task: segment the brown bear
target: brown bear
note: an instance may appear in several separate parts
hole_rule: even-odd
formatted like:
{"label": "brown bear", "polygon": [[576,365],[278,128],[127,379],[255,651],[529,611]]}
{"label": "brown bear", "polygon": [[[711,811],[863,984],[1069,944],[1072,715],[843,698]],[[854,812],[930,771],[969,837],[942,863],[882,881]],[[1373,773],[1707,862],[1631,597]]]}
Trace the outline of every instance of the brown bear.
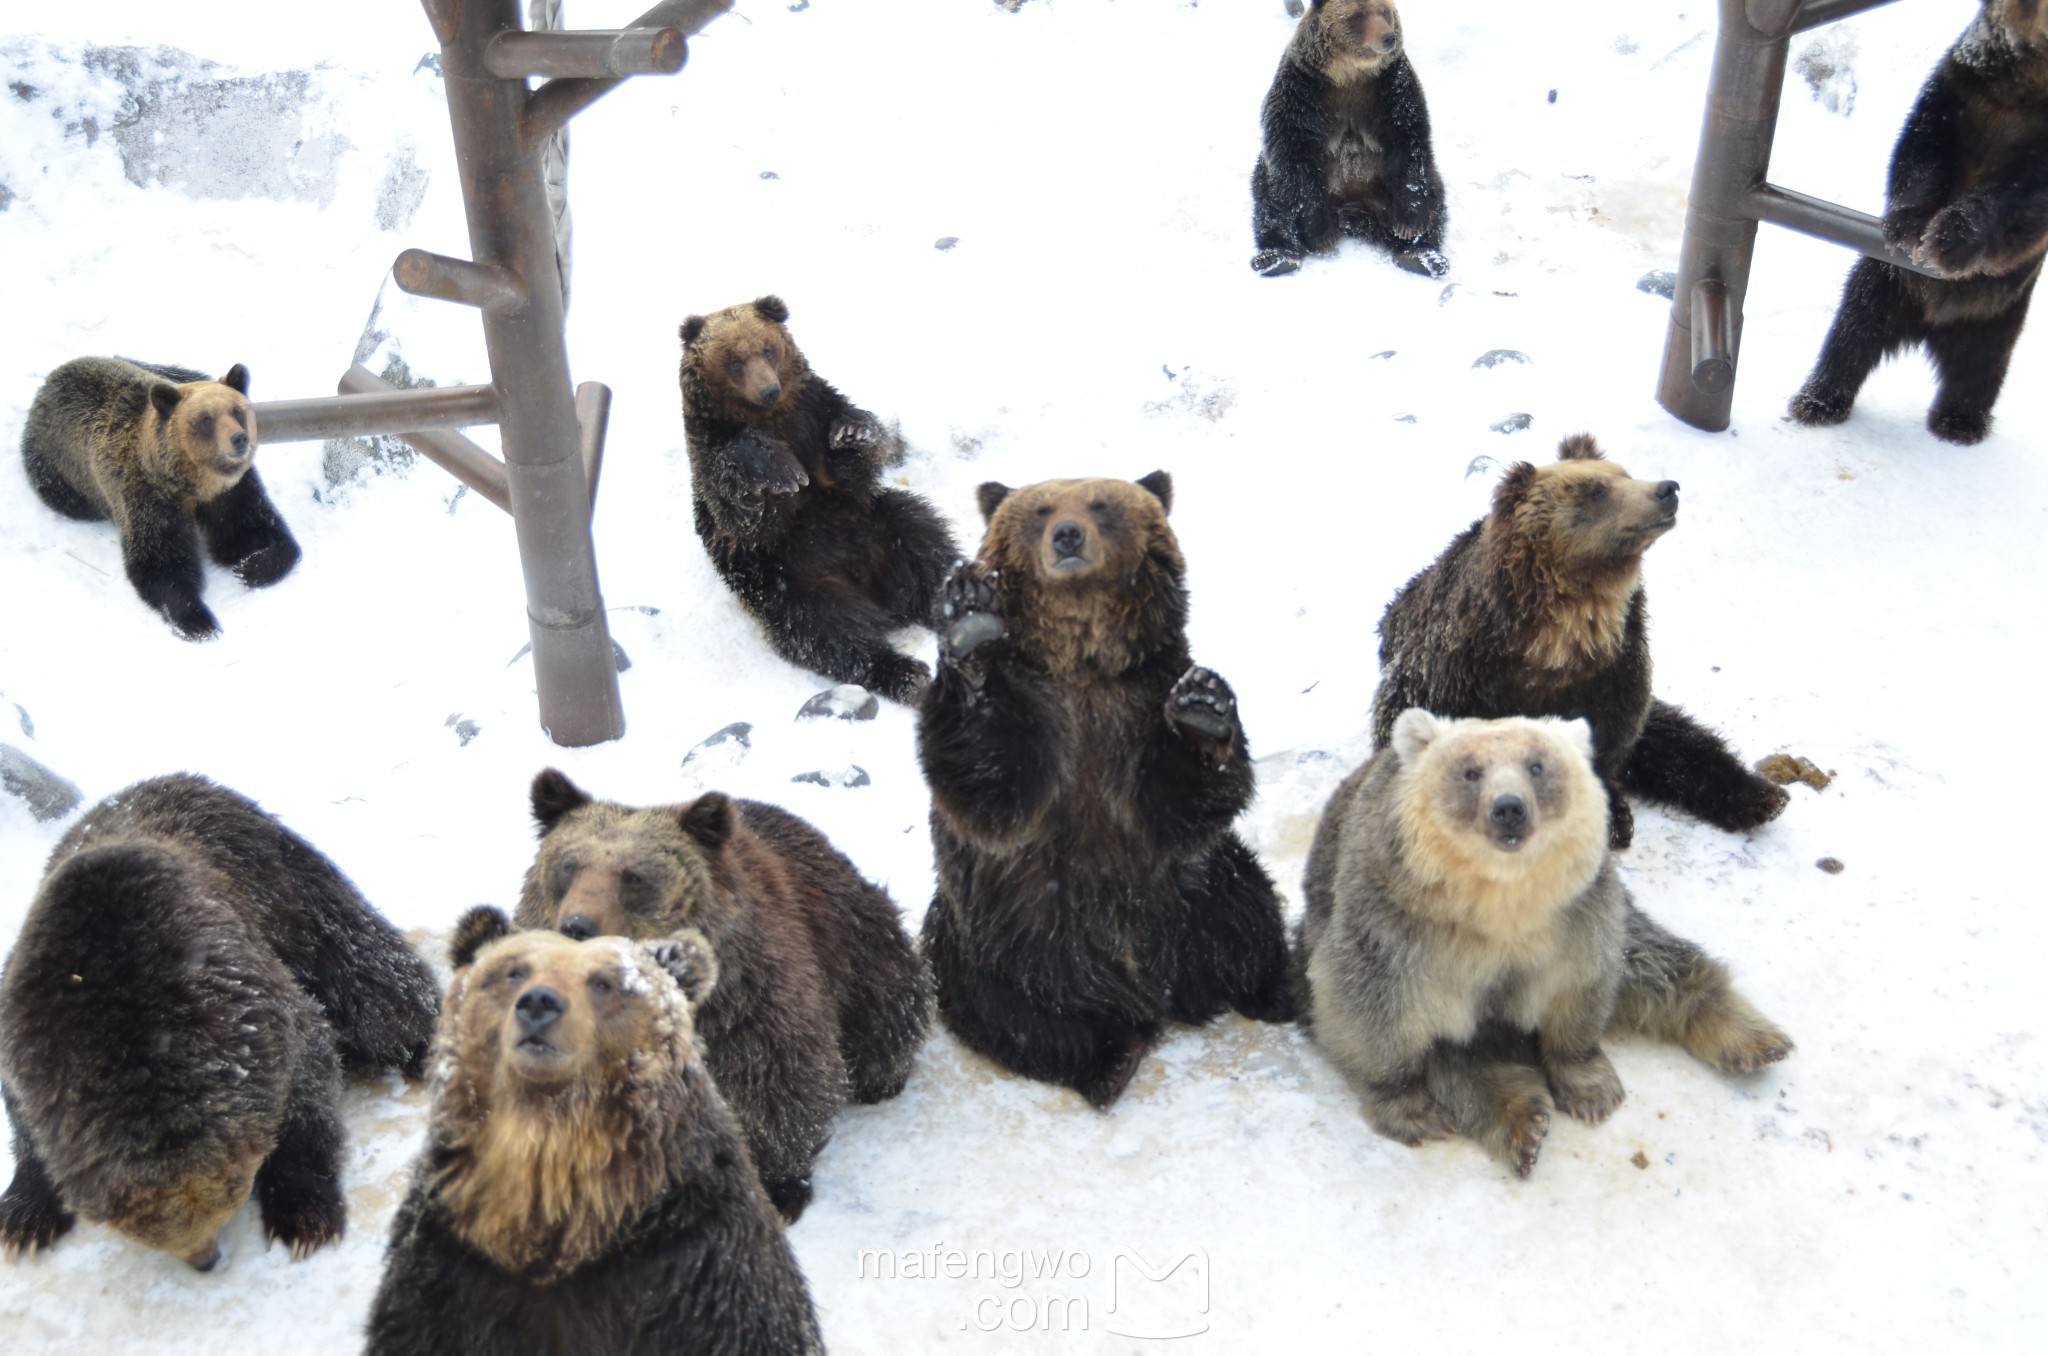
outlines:
{"label": "brown bear", "polygon": [[1939,438],[1967,445],[1983,440],[2048,251],[2048,5],[2039,0],[1986,0],[1978,16],[1937,65],[1909,114],[1892,154],[1883,227],[1886,243],[1941,271],[1933,279],[1879,259],[1863,258],[1851,269],[1837,314],[1813,371],[1790,405],[1789,416],[1802,424],[1824,426],[1844,422],[1867,375],[1886,357],[1914,343],[1925,344],[1940,383],[1926,426]]}
{"label": "brown bear", "polygon": [[1607,851],[1607,796],[1592,767],[1593,737],[1583,719],[1450,720],[1411,708],[1397,719],[1390,742],[1337,789],[1318,826],[1305,872],[1306,909],[1298,936],[1310,1034],[1353,1083],[1375,1130],[1409,1146],[1458,1132],[1472,1138],[1521,1177],[1532,1171],[1555,1109],[1596,1124],[1620,1105],[1624,1089],[1600,1042],[1611,1031],[1674,1041],[1726,1073],[1748,1073],[1789,1055],[1793,1043],[1733,988],[1725,968],[1693,944],[1670,934],[1635,907]]}
{"label": "brown bear", "polygon": [[40,388],[23,429],[22,452],[29,480],[44,501],[59,512],[79,520],[112,520],[119,531],[126,574],[144,602],[165,616],[180,636],[197,641],[217,635],[219,622],[201,599],[203,580],[200,543],[213,561],[229,568],[250,588],[275,584],[292,570],[301,552],[252,465],[258,433],[248,399],[248,370],[239,363],[217,382],[189,369],[110,358],[80,358],[57,367]]}
{"label": "brown bear", "polygon": [[1200,1025],[1230,1008],[1257,1020],[1286,1021],[1294,1015],[1279,902],[1271,881],[1231,825],[1253,795],[1252,762],[1230,686],[1189,657],[1184,559],[1168,520],[1172,480],[1158,471],[1140,480],[1055,480],[1016,490],[991,481],[978,492],[988,527],[978,560],[955,573],[940,609],[940,669],[920,708],[918,750],[930,789],[938,887],[922,928],[943,1020],[963,1043],[1020,1074],[1073,1087],[1099,1108],[1115,1102],[1167,1021]]}
{"label": "brown bear", "polygon": [[1307,253],[1330,253],[1347,234],[1389,251],[1402,269],[1437,278],[1449,268],[1441,250],[1447,219],[1445,186],[1434,162],[1429,117],[1421,85],[1403,48],[1399,16],[1391,0],[1313,0],[1283,56],[1262,107],[1263,147],[1251,177],[1256,253],[1250,265],[1265,277],[1296,272]]}
{"label": "brown bear", "polygon": [[810,825],[776,806],[709,793],[683,806],[636,808],[596,800],[550,768],[536,776],[530,796],[541,839],[515,915],[521,927],[559,930],[576,939],[611,933],[644,940],[694,926],[708,937],[724,976],[696,1018],[710,1070],[741,1123],[771,1200],[793,1221],[812,1197],[811,1170],[842,1102],[875,1103],[900,1093],[929,1026],[930,975],[907,935],[895,903]]}
{"label": "brown bear", "polygon": [[1679,484],[1637,480],[1604,458],[1590,434],[1564,438],[1554,466],[1514,465],[1496,488],[1491,512],[1453,540],[1436,561],[1402,586],[1380,620],[1381,675],[1374,701],[1374,746],[1383,748],[1401,711],[1418,706],[1442,716],[1497,718],[1515,715],[1581,717],[1593,726],[1595,770],[1610,792],[1612,847],[1624,849],[1632,842],[1633,818],[1622,791],[1678,808],[1731,833],[1752,830],[1778,816],[1788,801],[1787,792],[1747,770],[1718,737],[1676,707],[1653,699],[1641,561],[1644,552],[1677,522]]}
{"label": "brown bear", "polygon": [[417,1073],[431,1039],[438,998],[427,966],[323,855],[242,796],[197,777],[179,774],[138,783],[91,808],[57,845],[0,983],[0,1090],[14,1134],[15,1177],[0,1200],[0,1246],[10,1256],[52,1246],[82,1214],[206,1271],[220,1256],[216,1234],[254,1191],[267,1235],[301,1257],[342,1234],[346,1212],[338,1181],[343,1138],[337,1107],[339,1067],[364,1073],[396,1065]]}
{"label": "brown bear", "polygon": [[821,1353],[823,1348],[805,1284],[774,1210],[762,1192],[737,1124],[699,1056],[691,1010],[718,981],[718,968],[702,935],[688,929],[649,947],[612,937],[580,942],[551,932],[512,932],[502,912],[478,907],[461,919],[451,950],[456,971],[436,1039],[428,1141],[394,1225],[368,1328],[368,1356],[520,1356],[537,1352],[645,1356],[691,1353]]}
{"label": "brown bear", "polygon": [[721,577],[765,628],[778,654],[841,683],[859,684],[898,701],[913,701],[930,677],[925,664],[894,649],[889,634],[907,626],[928,625],[936,593],[960,553],[942,519],[924,498],[881,483],[882,466],[903,453],[899,438],[813,373],[785,327],[789,309],[778,297],[768,297],[683,321],[680,379],[696,529]]}

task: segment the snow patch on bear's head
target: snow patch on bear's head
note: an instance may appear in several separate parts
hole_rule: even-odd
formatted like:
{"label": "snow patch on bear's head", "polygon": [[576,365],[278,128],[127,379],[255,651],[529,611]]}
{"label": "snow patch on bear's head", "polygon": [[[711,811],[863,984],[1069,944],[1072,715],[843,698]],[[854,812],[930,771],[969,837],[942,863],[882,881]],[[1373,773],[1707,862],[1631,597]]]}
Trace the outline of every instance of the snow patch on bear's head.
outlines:
{"label": "snow patch on bear's head", "polygon": [[1399,762],[1399,816],[1405,865],[1422,886],[1427,907],[1442,920],[1492,935],[1515,934],[1540,926],[1591,884],[1607,858],[1607,794],[1592,769],[1592,735],[1587,721],[1551,718],[1449,719],[1412,707],[1396,721],[1389,747]]}

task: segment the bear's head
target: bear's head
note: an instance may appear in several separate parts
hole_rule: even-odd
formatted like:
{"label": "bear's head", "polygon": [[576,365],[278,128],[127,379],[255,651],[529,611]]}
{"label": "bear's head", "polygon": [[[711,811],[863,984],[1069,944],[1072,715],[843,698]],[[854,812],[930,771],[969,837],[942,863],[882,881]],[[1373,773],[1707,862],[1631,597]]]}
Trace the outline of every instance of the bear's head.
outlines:
{"label": "bear's head", "polygon": [[253,464],[257,435],[255,419],[248,397],[249,376],[246,367],[237,363],[219,381],[198,381],[181,385],[159,380],[149,385],[149,402],[157,423],[157,447],[171,464],[161,469],[193,487],[199,499],[208,500],[233,487]]}
{"label": "bear's head", "polygon": [[1307,64],[1338,84],[1373,78],[1400,50],[1402,39],[1399,15],[1392,0],[1314,0],[1299,29]]}
{"label": "bear's head", "polygon": [[702,402],[705,412],[755,422],[774,419],[792,408],[809,373],[806,363],[784,325],[790,313],[782,300],[772,295],[712,313],[687,317],[680,327],[683,350],[680,375],[686,398]]}
{"label": "bear's head", "polygon": [[107,1191],[108,1225],[137,1242],[176,1257],[202,1272],[212,1270],[222,1254],[217,1237],[250,1197],[257,1173],[274,1145],[269,1139],[223,1147],[202,1169],[168,1182],[125,1182]]}
{"label": "bear's head", "polygon": [[980,485],[976,498],[987,525],[978,564],[998,575],[1012,641],[1055,672],[1089,668],[1115,674],[1169,646],[1184,647],[1186,614],[1185,563],[1168,519],[1172,497],[1171,476],[1157,470],[1135,482],[1107,479],[1052,480],[1014,489],[994,481]]}
{"label": "bear's head", "polygon": [[1587,721],[1516,717],[1496,720],[1440,718],[1421,708],[1409,708],[1394,724],[1389,748],[1399,764],[1399,825],[1407,868],[1425,888],[1423,896],[1450,921],[1494,936],[1511,935],[1539,925],[1590,885],[1607,858],[1607,799],[1592,767],[1592,734]]}
{"label": "bear's head", "polygon": [[552,931],[513,931],[503,912],[479,905],[459,921],[450,951],[455,973],[436,1033],[430,1136],[443,1161],[433,1185],[459,1232],[473,1246],[514,1274],[560,1276],[607,1251],[631,1218],[659,1193],[674,1167],[670,1147],[710,1088],[697,1057],[692,1009],[717,981],[716,959],[702,934],[688,928],[649,946],[612,936],[582,942]]}
{"label": "bear's head", "polygon": [[538,773],[531,787],[531,806],[540,837],[538,853],[526,876],[517,913],[520,927],[559,931],[576,940],[611,934],[639,939],[663,937],[684,926],[700,928],[718,945],[738,908],[731,891],[724,852],[737,827],[738,810],[729,797],[713,791],[683,806],[635,808],[595,799],[554,768]]}

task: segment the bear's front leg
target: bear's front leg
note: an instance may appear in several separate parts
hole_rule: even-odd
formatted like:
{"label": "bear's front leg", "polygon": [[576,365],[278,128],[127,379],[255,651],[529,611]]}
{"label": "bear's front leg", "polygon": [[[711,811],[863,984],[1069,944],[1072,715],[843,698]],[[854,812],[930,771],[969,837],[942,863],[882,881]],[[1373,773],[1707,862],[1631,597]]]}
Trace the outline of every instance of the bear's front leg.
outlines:
{"label": "bear's front leg", "polygon": [[1630,753],[1621,778],[1629,790],[1653,801],[1672,805],[1716,827],[1731,832],[1749,832],[1777,817],[1789,802],[1789,793],[1747,769],[1717,735],[1701,726],[1683,711],[1663,701],[1653,701],[1644,729]]}
{"label": "bear's front leg", "polygon": [[301,551],[252,466],[230,490],[196,508],[195,517],[211,559],[230,568],[248,587],[259,588],[274,584],[286,576],[301,559]]}
{"label": "bear's front leg", "polygon": [[935,611],[933,626],[940,639],[940,665],[958,674],[977,692],[985,685],[989,665],[1008,633],[1002,616],[998,572],[982,573],[974,563],[960,565],[946,582]]}
{"label": "bear's front leg", "polygon": [[[285,1243],[293,1260],[303,1259],[326,1243],[342,1238],[346,1223],[346,1206],[339,1184],[339,1158],[346,1137],[337,1112],[339,1076],[331,1048],[307,1049],[293,1075],[285,1114],[276,1146],[257,1173],[254,1185],[267,1240]],[[308,1043],[325,1043],[325,1032],[308,1034]]]}
{"label": "bear's front leg", "polygon": [[1233,691],[1222,678],[1211,670],[1197,666],[1189,669],[1176,683],[1166,701],[1164,711],[1168,725],[1186,737],[1205,742],[1208,757],[1219,766],[1228,761],[1242,734]]}
{"label": "bear's front leg", "polygon": [[128,500],[122,528],[122,549],[127,577],[145,603],[163,615],[180,637],[189,640],[208,640],[219,634],[219,621],[201,599],[203,571],[195,525],[176,505],[150,496],[138,495]]}
{"label": "bear's front leg", "polygon": [[0,1194],[0,1256],[11,1262],[50,1248],[73,1228],[76,1218],[66,1207],[24,1125],[20,1111],[4,1088],[0,1088],[0,1099],[5,1101],[6,1113],[15,1130],[13,1138],[15,1173],[4,1194]]}
{"label": "bear's front leg", "polygon": [[1535,1166],[1550,1125],[1555,1107],[1542,1071],[1515,1060],[1489,1056],[1467,1047],[1440,1045],[1430,1055],[1428,1085],[1437,1102],[1446,1108],[1459,1131],[1473,1140],[1519,1177],[1528,1178]]}

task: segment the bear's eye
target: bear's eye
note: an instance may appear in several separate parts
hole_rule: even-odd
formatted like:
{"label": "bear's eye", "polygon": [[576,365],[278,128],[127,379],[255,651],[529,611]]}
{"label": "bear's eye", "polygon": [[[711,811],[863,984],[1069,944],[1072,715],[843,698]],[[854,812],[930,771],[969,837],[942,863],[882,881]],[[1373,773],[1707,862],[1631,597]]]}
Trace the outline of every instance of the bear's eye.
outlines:
{"label": "bear's eye", "polygon": [[558,895],[565,894],[575,879],[580,869],[574,858],[563,858],[554,867],[551,874],[551,882],[554,893]]}
{"label": "bear's eye", "polygon": [[644,877],[636,871],[628,869],[620,871],[619,878],[620,888],[628,890],[637,890],[644,884]]}
{"label": "bear's eye", "polygon": [[588,981],[587,986],[591,993],[600,997],[608,996],[614,992],[615,986],[612,980],[608,977],[600,974],[591,976]]}
{"label": "bear's eye", "polygon": [[1464,778],[1469,782],[1475,782],[1481,779],[1482,774],[1480,769],[1476,766],[1468,766],[1464,771]]}
{"label": "bear's eye", "polygon": [[1540,778],[1543,774],[1544,769],[1543,764],[1539,761],[1533,761],[1528,764],[1528,771],[1531,776]]}
{"label": "bear's eye", "polygon": [[1091,502],[1089,506],[1091,513],[1099,514],[1105,512],[1107,508],[1106,502],[1098,499]]}
{"label": "bear's eye", "polygon": [[1599,502],[1608,497],[1609,487],[1603,482],[1594,482],[1585,493],[1585,498],[1590,502]]}
{"label": "bear's eye", "polygon": [[1048,519],[1052,513],[1052,507],[1049,505],[1039,505],[1034,510],[1034,516],[1041,520]]}
{"label": "bear's eye", "polygon": [[516,986],[524,982],[530,972],[529,967],[523,963],[516,963],[505,972],[504,980],[508,985]]}
{"label": "bear's eye", "polygon": [[764,357],[772,363],[776,358],[776,351],[773,343],[765,345],[762,352]]}
{"label": "bear's eye", "polygon": [[728,374],[736,378],[743,372],[744,365],[741,359],[737,357],[729,358],[726,364]]}
{"label": "bear's eye", "polygon": [[195,420],[193,426],[194,435],[201,440],[210,440],[213,436],[215,429],[215,417],[210,413]]}

